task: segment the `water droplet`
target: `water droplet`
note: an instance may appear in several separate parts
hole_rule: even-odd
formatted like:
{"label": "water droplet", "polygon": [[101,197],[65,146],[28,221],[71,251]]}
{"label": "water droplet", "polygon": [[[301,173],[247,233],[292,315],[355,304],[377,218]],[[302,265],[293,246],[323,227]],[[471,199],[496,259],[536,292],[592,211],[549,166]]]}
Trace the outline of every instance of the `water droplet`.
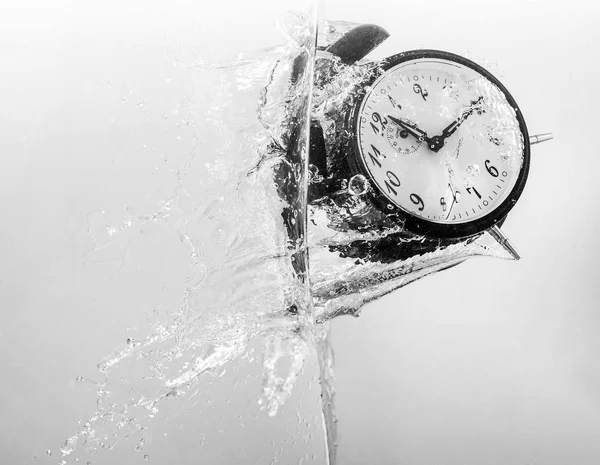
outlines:
{"label": "water droplet", "polygon": [[466,166],[466,171],[469,176],[478,176],[480,173],[480,169],[478,165],[476,164],[470,164]]}
{"label": "water droplet", "polygon": [[77,436],[73,436],[65,440],[65,441],[63,445],[60,449],[61,453],[61,456],[64,457],[72,453],[76,446],[77,441],[78,437]]}
{"label": "water droplet", "polygon": [[147,455],[144,455],[144,460],[147,461],[149,460],[149,455],[145,454]]}
{"label": "water droplet", "polygon": [[348,184],[348,191],[351,195],[358,196],[365,194],[369,189],[370,186],[368,180],[362,175],[358,174],[358,175],[353,176],[350,180]]}
{"label": "water droplet", "polygon": [[136,107],[142,111],[142,112],[146,113],[147,111],[146,107],[147,101],[140,101],[136,103]]}
{"label": "water droplet", "polygon": [[323,177],[319,174],[319,170],[318,169],[315,165],[311,164],[310,163],[308,170],[308,174],[309,182],[313,182],[317,183],[322,181]]}

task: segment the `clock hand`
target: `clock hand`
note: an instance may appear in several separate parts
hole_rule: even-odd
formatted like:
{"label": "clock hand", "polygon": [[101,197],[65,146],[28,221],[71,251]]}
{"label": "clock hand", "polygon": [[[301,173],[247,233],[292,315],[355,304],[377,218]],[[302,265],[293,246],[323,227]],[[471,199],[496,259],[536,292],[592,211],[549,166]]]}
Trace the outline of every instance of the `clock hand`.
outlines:
{"label": "clock hand", "polygon": [[459,202],[460,198],[460,191],[456,190],[455,189],[451,181],[450,181],[448,185],[452,194],[452,204],[451,204],[447,215],[445,219],[448,220],[450,217],[450,215],[454,205]]}
{"label": "clock hand", "polygon": [[480,114],[484,111],[477,106],[483,101],[483,96],[481,96],[476,100],[472,101],[470,106],[464,109],[460,117],[456,120],[452,122],[443,130],[441,135],[433,137],[429,146],[432,151],[437,152],[445,145],[445,140],[450,137],[467,118],[476,111]]}
{"label": "clock hand", "polygon": [[429,145],[430,140],[426,132],[423,131],[415,125],[412,125],[390,115],[387,115],[389,119],[402,128],[418,140],[422,141],[426,141]]}
{"label": "clock hand", "polygon": [[452,195],[452,203],[450,206],[449,210],[445,219],[448,220],[454,205],[460,200],[460,191],[456,190],[453,184],[454,172],[450,163],[448,159],[446,159],[445,164],[448,171],[448,187]]}
{"label": "clock hand", "polygon": [[453,200],[451,204],[447,214],[445,220],[448,220],[450,217],[451,212],[453,207],[456,202],[456,198],[454,194],[454,190],[450,183],[449,182],[448,187],[452,193]]}

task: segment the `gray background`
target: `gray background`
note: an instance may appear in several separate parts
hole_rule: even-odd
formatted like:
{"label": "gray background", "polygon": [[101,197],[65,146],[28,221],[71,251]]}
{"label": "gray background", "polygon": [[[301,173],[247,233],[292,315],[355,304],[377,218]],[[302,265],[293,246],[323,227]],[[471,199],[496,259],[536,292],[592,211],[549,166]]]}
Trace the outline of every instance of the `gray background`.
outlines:
{"label": "gray background", "polygon": [[328,15],[382,24],[393,34],[382,55],[405,49],[432,48],[464,54],[485,65],[505,83],[524,113],[531,134],[554,131],[556,140],[532,147],[532,163],[527,189],[502,228],[524,256],[520,262],[507,262],[485,258],[472,260],[463,265],[411,285],[368,306],[358,320],[341,319],[333,323],[333,344],[336,350],[341,464],[591,464],[600,462],[600,366],[598,362],[600,325],[598,224],[600,211],[598,179],[600,165],[595,140],[598,121],[600,68],[594,58],[600,50],[600,37],[596,23],[600,8],[592,2],[457,1],[447,2],[381,2],[364,14],[360,5],[329,4]]}
{"label": "gray background", "polygon": [[[533,160],[528,187],[503,229],[524,256],[519,263],[480,258],[411,285],[366,307],[360,319],[343,318],[333,323],[333,341],[337,359],[337,402],[340,436],[340,464],[591,464],[600,461],[600,381],[596,359],[598,344],[598,206],[600,165],[596,140],[599,102],[597,4],[590,2],[455,1],[451,2],[329,1],[323,13],[328,18],[381,24],[393,35],[375,56],[424,47],[452,51],[480,62],[501,78],[521,106],[531,133],[554,131],[556,140],[533,148]],[[0,231],[0,370],[0,450],[3,463],[31,463],[47,449],[54,449],[75,430],[76,421],[93,407],[94,389],[74,383],[75,376],[96,377],[95,364],[127,337],[126,328],[139,322],[159,299],[169,300],[170,293],[159,293],[162,269],[148,264],[146,275],[105,280],[120,270],[119,251],[112,251],[103,265],[88,267],[81,258],[90,247],[86,216],[97,207],[112,213],[114,222],[125,216],[124,205],[139,207],[165,197],[172,186],[167,175],[155,174],[143,145],[155,137],[171,149],[171,167],[184,160],[189,136],[182,127],[161,125],[160,116],[190,94],[194,85],[172,65],[171,51],[191,62],[200,57],[207,61],[234,57],[238,52],[272,45],[280,40],[272,20],[284,5],[274,1],[239,2],[173,1],[84,3],[64,0],[49,2],[32,0],[2,6],[0,18],[0,96],[0,187],[2,227]],[[150,455],[156,463],[179,463],[229,447],[239,439],[250,444],[276,430],[266,425],[253,436],[217,438],[199,453],[192,419],[179,431],[176,425],[160,425],[172,440],[154,439],[162,455]],[[316,393],[308,381],[299,388],[300,406],[309,410]],[[133,463],[134,458],[114,453],[98,463]],[[112,127],[119,122],[128,125],[130,137],[116,136]],[[162,261],[175,268],[181,259],[166,250]],[[157,117],[153,125],[138,123],[145,110]],[[261,463],[269,463],[272,448],[266,440]],[[175,294],[179,276],[173,275],[167,285]],[[200,422],[208,429],[219,412]],[[258,382],[247,381],[251,399]],[[287,2],[301,9],[309,2]],[[196,88],[198,96],[211,89]]]}

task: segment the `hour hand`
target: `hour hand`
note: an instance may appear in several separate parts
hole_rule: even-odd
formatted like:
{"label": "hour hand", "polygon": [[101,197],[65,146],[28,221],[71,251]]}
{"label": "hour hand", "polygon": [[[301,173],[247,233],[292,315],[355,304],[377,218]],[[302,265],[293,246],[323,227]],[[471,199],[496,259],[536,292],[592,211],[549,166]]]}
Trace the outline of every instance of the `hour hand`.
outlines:
{"label": "hour hand", "polygon": [[425,141],[429,144],[429,139],[426,132],[422,130],[415,125],[410,124],[403,121],[388,114],[389,119],[410,134],[415,138],[420,141]]}

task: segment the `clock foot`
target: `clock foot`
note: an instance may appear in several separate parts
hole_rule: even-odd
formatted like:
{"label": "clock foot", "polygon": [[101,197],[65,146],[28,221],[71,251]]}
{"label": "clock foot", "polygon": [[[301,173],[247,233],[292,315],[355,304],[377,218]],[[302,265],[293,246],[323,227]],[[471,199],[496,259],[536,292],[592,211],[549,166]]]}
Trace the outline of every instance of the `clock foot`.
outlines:
{"label": "clock foot", "polygon": [[531,136],[530,135],[529,142],[530,140],[530,145],[532,145],[544,142],[550,140],[554,137],[552,133],[541,133],[543,134],[539,134]]}
{"label": "clock foot", "polygon": [[506,251],[510,253],[515,260],[519,260],[521,257],[519,253],[510,241],[504,234],[498,226],[495,225],[486,231],[506,250]]}

